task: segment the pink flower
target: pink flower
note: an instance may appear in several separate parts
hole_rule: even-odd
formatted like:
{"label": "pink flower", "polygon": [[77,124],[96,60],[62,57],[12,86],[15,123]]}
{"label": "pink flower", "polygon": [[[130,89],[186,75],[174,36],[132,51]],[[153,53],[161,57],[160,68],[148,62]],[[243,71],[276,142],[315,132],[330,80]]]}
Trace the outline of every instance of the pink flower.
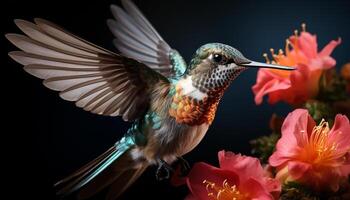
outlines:
{"label": "pink flower", "polygon": [[219,168],[203,163],[196,163],[186,178],[185,181],[191,192],[191,194],[187,196],[186,200],[230,200],[234,199],[239,200],[246,200],[250,199],[261,200],[271,200],[275,197],[277,198],[281,190],[280,182],[269,177],[260,164],[259,160],[256,158],[238,155],[231,152],[220,151],[218,154],[220,166]]}
{"label": "pink flower", "polygon": [[284,182],[295,181],[312,188],[316,190],[328,190],[337,191],[342,178],[347,178],[350,174],[350,126],[348,118],[346,116],[338,114],[335,119],[332,129],[330,129],[327,122],[322,121],[318,126],[308,113],[308,111],[303,109],[297,109],[288,115],[283,124],[282,129],[282,136],[276,146],[276,150],[269,159],[270,166],[277,167],[277,173],[276,178]]}
{"label": "pink flower", "polygon": [[340,44],[342,40],[338,39],[337,41],[333,40],[319,52],[316,37],[316,35],[312,35],[308,32],[305,31],[305,27],[303,24],[303,31],[299,36],[296,30],[295,35],[286,40],[285,55],[281,49],[278,54],[274,54],[273,48],[271,50],[274,61],[270,62],[266,54],[264,55],[266,58],[268,63],[275,63],[287,66],[293,66],[297,68],[297,70],[291,71],[284,71],[272,69],[259,69],[257,76],[256,84],[252,88],[255,95],[255,104],[261,104],[265,95],[268,95],[268,103],[273,104],[279,101],[284,101],[292,105],[297,105],[306,101],[307,100],[316,96],[318,92],[318,83],[323,70],[329,69],[335,66],[336,62],[330,55],[336,46]]}

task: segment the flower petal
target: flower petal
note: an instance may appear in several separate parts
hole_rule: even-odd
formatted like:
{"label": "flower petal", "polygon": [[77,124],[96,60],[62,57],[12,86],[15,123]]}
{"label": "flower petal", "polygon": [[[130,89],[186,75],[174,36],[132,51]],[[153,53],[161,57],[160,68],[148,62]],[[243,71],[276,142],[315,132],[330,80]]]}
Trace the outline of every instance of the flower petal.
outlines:
{"label": "flower petal", "polygon": [[296,142],[297,142],[298,146],[303,146],[306,141],[305,142],[308,133],[311,133],[316,124],[314,120],[312,118],[308,113],[309,112],[305,109],[296,109],[291,113],[287,116],[282,126],[282,137],[284,137],[288,140],[294,137]]}
{"label": "flower petal", "polygon": [[339,37],[337,41],[333,40],[324,47],[319,54],[319,56],[324,57],[324,56],[328,56],[333,52],[334,48],[340,44],[341,42],[341,38],[340,39]]}
{"label": "flower petal", "polygon": [[197,198],[193,195],[193,194],[188,194],[185,198],[184,200],[201,200]]}
{"label": "flower petal", "polygon": [[310,170],[311,166],[310,164],[305,163],[297,161],[291,161],[289,162],[288,163],[288,170],[289,174],[293,177],[293,179],[297,180],[301,178]]}
{"label": "flower petal", "polygon": [[282,189],[280,181],[276,179],[275,179],[270,178],[266,180],[265,184],[268,191],[274,198],[274,199],[278,199],[280,195]]}
{"label": "flower petal", "polygon": [[259,69],[257,76],[256,84],[252,87],[252,89],[255,95],[255,102],[257,105],[261,104],[263,100],[263,96],[267,94],[272,92],[281,90],[286,89],[290,87],[290,84],[289,79],[285,78],[283,79],[281,78],[277,79],[275,75],[267,69]]}
{"label": "flower petal", "polygon": [[345,115],[337,114],[335,118],[335,121],[333,126],[329,133],[329,142],[337,144],[337,151],[343,151],[350,152],[350,125],[349,120]]}
{"label": "flower petal", "polygon": [[250,178],[239,186],[239,190],[240,192],[249,196],[249,199],[256,200],[272,200],[274,199],[272,195],[266,190],[265,189],[260,182],[252,178]]}
{"label": "flower petal", "polygon": [[282,126],[282,136],[277,143],[276,150],[269,159],[269,165],[276,167],[281,165],[289,159],[294,157],[297,153],[298,147],[303,146],[307,139],[307,133],[311,132],[314,126],[316,125],[314,121],[308,113],[308,111],[304,109],[296,109],[287,116]]}
{"label": "flower petal", "polygon": [[222,185],[225,179],[231,185],[239,185],[239,179],[237,174],[231,171],[219,169],[208,164],[202,162],[200,163],[196,163],[193,167],[191,171],[188,175],[187,182],[187,184],[191,192],[194,196],[196,198],[202,200],[211,200],[208,196],[208,192],[206,189],[206,184],[203,183],[204,179],[205,180],[215,183],[215,184]]}
{"label": "flower petal", "polygon": [[323,67],[323,69],[329,69],[335,67],[336,63],[336,60],[333,58],[329,56],[325,56],[327,57],[322,57]]}
{"label": "flower petal", "polygon": [[301,32],[300,36],[298,38],[298,44],[300,48],[300,49],[307,57],[311,59],[311,58],[315,58],[317,55],[317,40],[316,35],[312,35],[308,32]]}
{"label": "flower petal", "polygon": [[221,150],[218,154],[220,166],[221,169],[226,170],[232,171],[240,175],[240,181],[245,181],[250,178],[254,177],[258,180],[263,178],[265,173],[261,165],[259,160],[256,158],[251,157],[247,156],[243,156],[239,154],[235,154],[232,152]]}
{"label": "flower petal", "polygon": [[350,164],[349,164],[342,166],[340,169],[340,175],[344,177],[349,177],[350,173]]}
{"label": "flower petal", "polygon": [[181,174],[181,167],[177,167],[170,180],[171,184],[177,187],[178,186],[185,184],[186,184],[186,181],[187,177],[183,177]]}

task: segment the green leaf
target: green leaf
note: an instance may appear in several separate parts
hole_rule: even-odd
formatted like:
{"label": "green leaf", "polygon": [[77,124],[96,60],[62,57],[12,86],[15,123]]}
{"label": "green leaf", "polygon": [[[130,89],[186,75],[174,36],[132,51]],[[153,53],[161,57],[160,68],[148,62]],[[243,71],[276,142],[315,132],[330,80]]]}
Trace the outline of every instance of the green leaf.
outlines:
{"label": "green leaf", "polygon": [[318,123],[320,123],[322,119],[325,119],[331,126],[333,123],[333,122],[335,114],[332,107],[331,107],[329,103],[327,103],[315,100],[308,100],[304,105],[304,106],[308,111],[312,118]]}
{"label": "green leaf", "polygon": [[275,149],[275,146],[277,142],[280,137],[280,134],[273,133],[268,136],[263,136],[258,138],[254,140],[251,140],[250,143],[252,146],[252,154],[256,156],[260,159],[262,163],[268,163],[268,160],[270,156],[271,156]]}
{"label": "green leaf", "polygon": [[349,98],[347,93],[346,90],[346,80],[339,75],[334,68],[333,70],[328,70],[323,72],[320,79],[319,84],[319,91],[318,95],[316,99],[321,101],[328,102],[342,101],[347,99],[348,98]]}

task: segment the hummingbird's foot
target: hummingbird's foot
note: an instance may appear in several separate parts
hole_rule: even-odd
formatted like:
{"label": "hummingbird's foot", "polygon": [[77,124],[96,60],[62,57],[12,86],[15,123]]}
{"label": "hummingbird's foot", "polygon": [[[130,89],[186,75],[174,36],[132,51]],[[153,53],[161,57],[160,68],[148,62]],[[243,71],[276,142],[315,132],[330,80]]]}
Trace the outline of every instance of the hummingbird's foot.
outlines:
{"label": "hummingbird's foot", "polygon": [[179,175],[183,177],[187,176],[191,168],[189,163],[182,157],[177,157],[178,161],[178,164],[180,168],[180,173]]}
{"label": "hummingbird's foot", "polygon": [[170,177],[170,175],[173,171],[174,173],[174,170],[168,163],[161,159],[159,159],[158,162],[159,163],[158,166],[156,173],[156,178],[158,181],[162,181],[163,180],[171,178]]}

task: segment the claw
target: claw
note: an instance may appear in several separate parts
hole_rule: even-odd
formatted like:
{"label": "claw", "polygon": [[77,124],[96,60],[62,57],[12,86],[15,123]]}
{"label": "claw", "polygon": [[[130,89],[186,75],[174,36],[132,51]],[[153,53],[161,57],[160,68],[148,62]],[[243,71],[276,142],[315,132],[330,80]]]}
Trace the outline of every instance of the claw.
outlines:
{"label": "claw", "polygon": [[162,181],[163,180],[168,179],[170,178],[170,174],[175,171],[174,170],[168,163],[167,164],[164,160],[160,159],[157,161],[159,162],[158,167],[156,173],[156,178],[158,181]]}
{"label": "claw", "polygon": [[180,176],[187,176],[187,175],[189,172],[191,168],[189,163],[183,158],[181,157],[177,157],[179,163],[180,169]]}

